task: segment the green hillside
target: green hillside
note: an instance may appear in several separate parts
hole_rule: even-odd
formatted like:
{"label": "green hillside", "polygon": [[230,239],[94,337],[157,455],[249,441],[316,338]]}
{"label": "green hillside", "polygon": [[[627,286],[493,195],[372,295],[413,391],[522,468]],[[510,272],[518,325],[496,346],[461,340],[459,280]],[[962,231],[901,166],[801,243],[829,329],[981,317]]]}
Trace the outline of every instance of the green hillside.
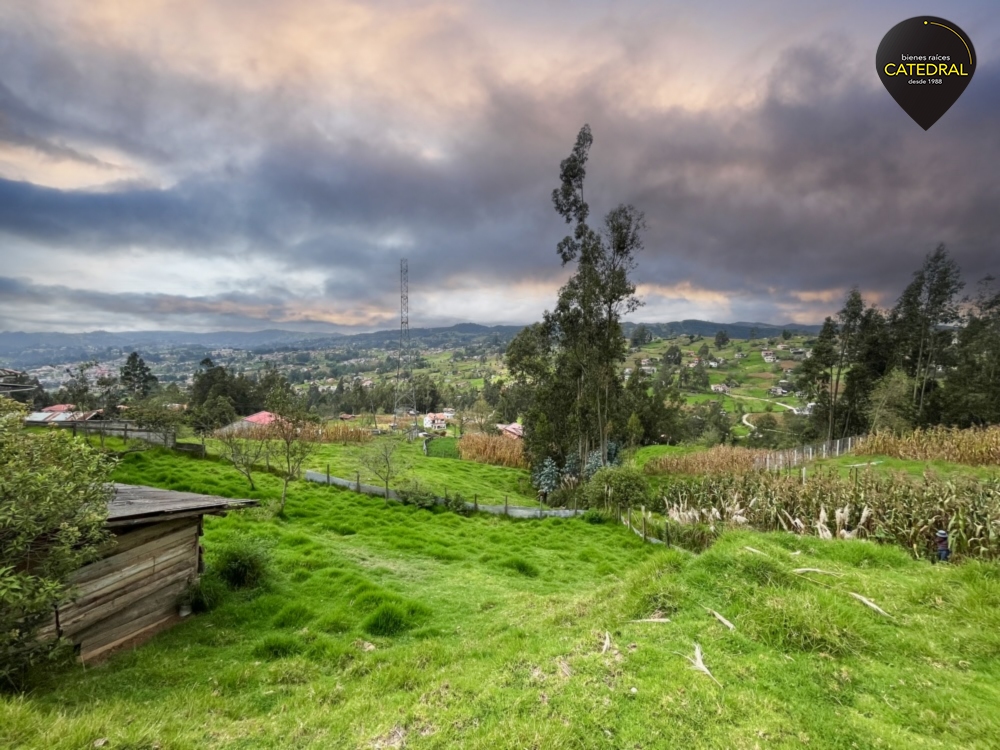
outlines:
{"label": "green hillside", "polygon": [[[933,566],[913,561],[901,550],[863,542],[827,542],[789,535],[729,534],[702,555],[647,545],[623,528],[577,520],[520,521],[417,510],[327,487],[295,482],[283,520],[258,510],[206,521],[207,583],[221,547],[238,539],[271,547],[274,570],[264,589],[229,591],[215,608],[98,667],[51,670],[27,695],[0,697],[0,746],[14,748],[485,748],[740,748],[771,747],[989,748],[1000,733],[1000,567],[977,563]],[[246,497],[242,480],[223,464],[151,451],[126,457],[118,470],[118,480]],[[264,474],[255,497],[274,498],[279,482]],[[696,643],[712,676],[692,669]],[[852,594],[865,597],[889,614],[880,615]],[[731,632],[709,609],[735,626]]]}

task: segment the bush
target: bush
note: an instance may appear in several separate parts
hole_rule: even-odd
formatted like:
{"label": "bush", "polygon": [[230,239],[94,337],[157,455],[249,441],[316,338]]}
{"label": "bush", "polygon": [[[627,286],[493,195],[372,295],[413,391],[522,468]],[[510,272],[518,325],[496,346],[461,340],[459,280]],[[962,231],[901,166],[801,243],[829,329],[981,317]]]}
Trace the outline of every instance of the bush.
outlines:
{"label": "bush", "polygon": [[404,483],[396,489],[397,498],[404,504],[411,505],[421,508],[428,509],[433,508],[437,503],[437,499],[435,495],[426,489],[421,489],[417,483],[410,481]]}
{"label": "bush", "polygon": [[103,526],[107,515],[108,485],[113,462],[83,442],[62,431],[28,432],[23,429],[24,408],[9,399],[0,398],[0,526],[0,684],[19,686],[28,667],[56,654],[58,644],[55,640],[35,637],[40,627],[52,618],[53,605],[66,599],[68,577],[82,565],[99,558],[108,535]]}
{"label": "bush", "polygon": [[362,627],[368,633],[375,636],[394,636],[411,628],[413,624],[405,609],[399,604],[392,602],[384,602],[364,620]]}
{"label": "bush", "polygon": [[592,508],[585,511],[581,517],[583,521],[593,525],[602,524],[607,520],[604,514],[595,509]]}
{"label": "bush", "polygon": [[270,574],[272,562],[272,554],[270,546],[260,539],[246,534],[239,534],[220,547],[215,556],[213,567],[221,578],[232,588],[254,588],[263,584]]}
{"label": "bush", "polygon": [[587,506],[594,508],[604,507],[605,503],[609,501],[612,506],[635,507],[648,503],[650,496],[649,485],[642,472],[631,466],[612,467],[606,466],[597,471],[584,487],[584,496]]}

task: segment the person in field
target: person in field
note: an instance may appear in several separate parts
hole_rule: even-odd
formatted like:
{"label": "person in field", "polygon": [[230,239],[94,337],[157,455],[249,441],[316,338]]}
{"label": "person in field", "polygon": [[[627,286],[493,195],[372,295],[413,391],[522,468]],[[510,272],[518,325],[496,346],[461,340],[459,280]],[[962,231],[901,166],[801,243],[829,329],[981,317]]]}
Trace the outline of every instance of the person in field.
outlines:
{"label": "person in field", "polygon": [[938,530],[936,533],[936,544],[938,561],[947,562],[950,556],[949,540],[947,531],[943,530]]}

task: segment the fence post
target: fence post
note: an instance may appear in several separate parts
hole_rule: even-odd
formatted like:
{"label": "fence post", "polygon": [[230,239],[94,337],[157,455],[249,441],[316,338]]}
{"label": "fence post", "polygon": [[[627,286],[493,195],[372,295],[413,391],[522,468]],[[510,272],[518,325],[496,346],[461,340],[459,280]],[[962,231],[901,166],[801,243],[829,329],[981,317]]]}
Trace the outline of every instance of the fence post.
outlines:
{"label": "fence post", "polygon": [[326,481],[329,486],[330,483],[330,467],[329,462],[326,466]]}
{"label": "fence post", "polygon": [[645,542],[647,541],[646,516],[645,505],[641,506],[642,520],[642,531],[643,541]]}
{"label": "fence post", "polygon": [[806,474],[807,470],[805,466],[803,466],[802,469],[802,484],[805,485],[806,483]]}
{"label": "fence post", "polygon": [[356,490],[359,494],[361,492],[360,477],[360,472],[356,472]]}
{"label": "fence post", "polygon": [[474,493],[474,512],[478,512],[478,495]]}
{"label": "fence post", "polygon": [[504,510],[504,514],[505,516],[509,515],[508,504],[508,497],[509,496],[505,495]]}

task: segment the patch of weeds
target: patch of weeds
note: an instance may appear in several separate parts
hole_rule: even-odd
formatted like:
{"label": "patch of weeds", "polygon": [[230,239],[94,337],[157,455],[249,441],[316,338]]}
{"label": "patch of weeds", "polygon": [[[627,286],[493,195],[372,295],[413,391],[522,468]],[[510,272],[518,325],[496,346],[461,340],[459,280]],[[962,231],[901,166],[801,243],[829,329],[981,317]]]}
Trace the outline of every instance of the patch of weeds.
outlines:
{"label": "patch of weeds", "polygon": [[290,603],[281,609],[271,622],[274,627],[281,628],[301,627],[316,617],[314,612],[304,605],[300,603]]}
{"label": "patch of weeds", "polygon": [[315,627],[320,631],[333,634],[345,633],[350,631],[353,627],[352,623],[347,617],[340,613],[332,613],[322,617],[315,623]]}
{"label": "patch of weeds", "polygon": [[370,635],[390,637],[409,630],[413,624],[405,609],[401,606],[393,602],[387,602],[382,604],[366,618],[362,625],[363,629]]}
{"label": "patch of weeds", "polygon": [[284,658],[302,653],[305,649],[305,645],[299,636],[287,634],[271,634],[266,636],[255,645],[251,652],[254,657],[267,660],[274,660]]}
{"label": "patch of weeds", "polygon": [[538,577],[539,571],[535,565],[524,559],[519,557],[513,556],[503,560],[498,564],[502,567],[512,570],[525,577],[534,578]]}
{"label": "patch of weeds", "polygon": [[218,577],[210,572],[202,576],[196,583],[189,587],[182,597],[182,602],[187,602],[195,613],[203,613],[208,612],[217,607],[225,598],[227,591],[225,583]]}
{"label": "patch of weeds", "polygon": [[258,588],[271,574],[273,562],[272,546],[259,537],[240,532],[220,546],[215,555],[213,562],[213,567],[221,578],[232,588]]}

